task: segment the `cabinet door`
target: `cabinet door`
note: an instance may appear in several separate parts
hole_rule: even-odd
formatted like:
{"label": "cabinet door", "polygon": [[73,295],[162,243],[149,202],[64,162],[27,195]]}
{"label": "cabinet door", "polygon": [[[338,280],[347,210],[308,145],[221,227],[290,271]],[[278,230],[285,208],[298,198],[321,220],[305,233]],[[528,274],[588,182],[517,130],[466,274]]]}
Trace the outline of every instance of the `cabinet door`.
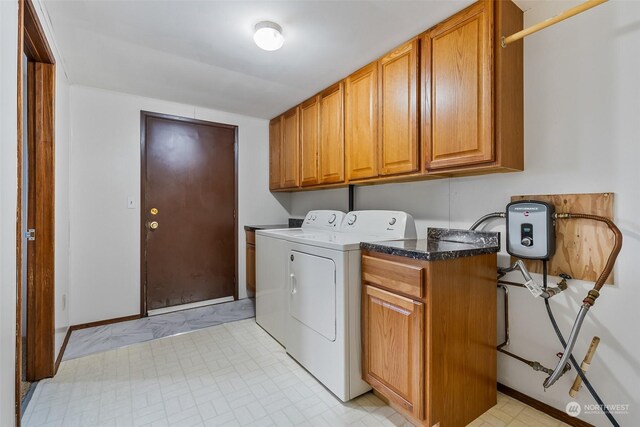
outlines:
{"label": "cabinet door", "polygon": [[318,97],[315,97],[304,102],[300,107],[300,122],[301,168],[301,183],[302,187],[318,184],[318,158],[320,109]]}
{"label": "cabinet door", "polygon": [[424,383],[423,357],[424,351],[424,304],[368,285],[364,285],[362,303],[363,322],[362,326],[363,352],[363,378],[387,398],[407,409],[416,418],[423,419],[424,415],[423,387]]}
{"label": "cabinet door", "polygon": [[441,169],[455,166],[463,166],[492,161],[494,156],[492,109],[492,41],[491,26],[492,2],[478,2],[477,4],[439,25],[427,34],[423,43],[425,62],[423,68],[427,71],[424,76],[426,95],[424,128],[431,130],[425,135],[426,157],[426,165],[429,170]]}
{"label": "cabinet door", "polygon": [[377,177],[378,171],[378,63],[376,62],[365,67],[347,78],[346,83],[345,122],[345,135],[347,176],[349,180]]}
{"label": "cabinet door", "polygon": [[282,116],[280,116],[271,120],[269,126],[269,186],[270,190],[273,190],[281,188],[281,169],[282,125]]}
{"label": "cabinet door", "polygon": [[251,244],[246,244],[246,286],[247,290],[254,294],[256,290],[256,264],[255,266],[256,259],[255,257],[256,253],[255,249],[255,245]]}
{"label": "cabinet door", "polygon": [[320,133],[319,158],[320,182],[324,184],[333,183],[339,183],[344,181],[344,132],[343,109],[343,84],[341,82],[323,91],[320,95]]}
{"label": "cabinet door", "polygon": [[293,188],[299,186],[299,118],[298,109],[297,107],[290,110],[283,115],[282,142],[282,168],[282,188]]}
{"label": "cabinet door", "polygon": [[380,155],[380,175],[389,175],[419,171],[419,166],[418,110],[417,106],[418,92],[418,40],[416,39],[402,46],[380,59],[380,110],[381,132]]}

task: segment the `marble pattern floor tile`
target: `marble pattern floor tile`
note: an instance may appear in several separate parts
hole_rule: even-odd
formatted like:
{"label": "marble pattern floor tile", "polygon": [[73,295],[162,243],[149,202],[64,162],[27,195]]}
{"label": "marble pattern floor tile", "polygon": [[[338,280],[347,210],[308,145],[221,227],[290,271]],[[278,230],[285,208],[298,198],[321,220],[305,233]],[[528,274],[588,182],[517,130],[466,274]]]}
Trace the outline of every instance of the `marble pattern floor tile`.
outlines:
{"label": "marble pattern floor tile", "polygon": [[73,331],[71,335],[63,357],[65,361],[138,343],[193,331],[221,324],[250,318],[255,316],[255,305],[253,299],[244,299],[231,302],[197,308],[107,325]]}
{"label": "marble pattern floor tile", "polygon": [[[39,382],[22,421],[25,427],[52,426],[227,426],[412,426],[405,418],[371,393],[367,393],[347,403],[340,402],[311,375],[286,354],[285,350],[251,319],[222,324],[183,334],[152,340],[62,362],[56,377]],[[498,404],[469,425],[486,427],[507,426],[562,426],[566,425],[504,395],[498,393]],[[126,330],[139,331],[138,327],[125,326]]]}

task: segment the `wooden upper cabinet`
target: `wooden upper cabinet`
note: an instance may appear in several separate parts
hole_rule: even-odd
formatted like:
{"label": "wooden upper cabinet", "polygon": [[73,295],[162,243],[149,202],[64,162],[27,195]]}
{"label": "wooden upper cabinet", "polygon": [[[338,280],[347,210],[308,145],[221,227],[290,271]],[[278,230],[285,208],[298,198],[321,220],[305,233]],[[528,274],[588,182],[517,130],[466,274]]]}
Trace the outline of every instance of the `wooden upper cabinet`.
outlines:
{"label": "wooden upper cabinet", "polygon": [[423,365],[424,343],[424,304],[366,284],[363,287],[362,313],[363,367],[363,378],[386,397],[408,411],[416,418],[420,420],[424,418],[424,369]]}
{"label": "wooden upper cabinet", "polygon": [[344,131],[343,108],[343,83],[340,82],[323,91],[319,96],[320,100],[320,131],[319,154],[319,178],[321,184],[340,183],[345,180],[344,171]]}
{"label": "wooden upper cabinet", "polygon": [[520,171],[524,169],[523,41],[517,41],[504,48],[500,46],[501,35],[519,32],[523,27],[523,13],[512,0],[480,0],[349,76],[272,121],[270,127],[270,188],[275,191],[301,189],[312,187],[415,180],[500,172]]}
{"label": "wooden upper cabinet", "polygon": [[278,116],[270,121],[269,128],[269,186],[270,190],[280,189],[282,187],[281,176],[281,168],[282,126],[282,116]]}
{"label": "wooden upper cabinet", "polygon": [[391,175],[418,171],[420,167],[419,140],[418,94],[418,73],[419,39],[414,39],[386,55],[380,61],[380,106],[379,111],[381,124],[380,129],[381,134],[379,150],[380,175]]}
{"label": "wooden upper cabinet", "polygon": [[300,163],[299,152],[300,148],[299,139],[299,112],[298,107],[296,107],[283,114],[282,125],[282,155],[281,153],[282,163],[281,167],[282,173],[282,188],[294,188],[299,186],[299,170]]}
{"label": "wooden upper cabinet", "polygon": [[347,179],[354,180],[376,177],[378,176],[378,63],[374,62],[361,69],[346,79],[345,96],[345,138]]}
{"label": "wooden upper cabinet", "polygon": [[423,39],[424,100],[423,133],[426,150],[425,159],[427,170],[435,170],[462,165],[466,166],[495,160],[493,133],[492,100],[492,25],[493,1],[480,1],[427,32]]}
{"label": "wooden upper cabinet", "polygon": [[315,96],[301,104],[300,109],[300,134],[301,156],[301,183],[302,187],[318,184],[319,180],[318,173],[318,155],[320,124],[320,114],[319,97]]}

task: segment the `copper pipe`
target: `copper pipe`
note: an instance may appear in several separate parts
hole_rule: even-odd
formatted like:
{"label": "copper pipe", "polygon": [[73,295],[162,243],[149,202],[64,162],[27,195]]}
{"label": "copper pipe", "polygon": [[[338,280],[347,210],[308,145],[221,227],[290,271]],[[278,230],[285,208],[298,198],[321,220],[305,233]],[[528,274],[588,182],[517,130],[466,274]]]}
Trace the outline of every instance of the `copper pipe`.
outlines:
{"label": "copper pipe", "polygon": [[[503,348],[510,344],[509,331],[509,307],[508,288],[503,284],[498,284],[498,287],[504,290],[504,321],[505,329],[504,327],[505,338],[503,342],[497,346],[497,351],[498,351],[517,360],[526,364],[536,371],[541,371],[550,375],[553,373],[553,369],[546,367],[537,361],[530,360],[508,351]],[[570,365],[567,364],[563,373],[570,369]],[[513,283],[514,285],[524,287],[524,285]]]}
{"label": "copper pipe", "polygon": [[616,225],[610,219],[603,217],[589,214],[569,213],[564,213],[562,214],[556,214],[557,219],[587,219],[605,223],[612,232],[614,236],[614,246],[609,256],[604,269],[596,281],[593,289],[589,291],[587,296],[582,302],[592,307],[599,296],[599,292],[612,271],[617,257],[621,249],[623,240],[622,234]]}

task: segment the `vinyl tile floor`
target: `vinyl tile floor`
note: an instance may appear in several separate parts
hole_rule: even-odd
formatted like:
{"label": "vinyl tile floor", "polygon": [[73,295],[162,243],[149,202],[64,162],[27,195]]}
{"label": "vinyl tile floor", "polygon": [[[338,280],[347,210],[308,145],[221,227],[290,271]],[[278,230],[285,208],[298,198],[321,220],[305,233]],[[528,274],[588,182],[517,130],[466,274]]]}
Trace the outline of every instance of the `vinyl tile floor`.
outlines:
{"label": "vinyl tile floor", "polygon": [[[318,426],[410,426],[403,417],[372,394],[368,393],[345,404],[336,398],[285,353],[284,349],[256,324],[254,318],[211,327],[188,333],[145,342],[63,362],[56,377],[39,383],[23,419],[24,426]],[[497,405],[470,425],[475,426],[559,426],[564,424],[499,393]]]}
{"label": "vinyl tile floor", "polygon": [[63,360],[69,360],[138,343],[179,334],[234,321],[255,317],[255,300],[250,298],[230,302],[207,306],[107,325],[73,331],[71,335],[63,356]]}

